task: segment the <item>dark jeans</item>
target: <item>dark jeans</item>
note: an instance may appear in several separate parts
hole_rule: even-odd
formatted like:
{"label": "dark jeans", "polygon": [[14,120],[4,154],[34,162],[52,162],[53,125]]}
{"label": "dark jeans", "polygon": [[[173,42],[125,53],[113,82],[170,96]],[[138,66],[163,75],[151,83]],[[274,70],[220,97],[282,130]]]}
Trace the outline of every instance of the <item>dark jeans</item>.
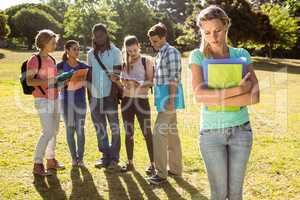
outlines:
{"label": "dark jeans", "polygon": [[153,162],[154,161],[153,156],[153,147],[151,127],[151,116],[150,107],[148,99],[138,98],[134,98],[124,97],[121,104],[122,110],[122,117],[123,119],[126,136],[125,141],[126,145],[126,149],[128,160],[132,160],[133,158],[134,140],[134,120],[135,116],[137,117],[138,121],[146,142],[148,153],[151,162]]}
{"label": "dark jeans", "polygon": [[[98,147],[99,151],[103,153],[103,158],[107,162],[114,161],[119,162],[120,144],[120,134],[118,114],[118,105],[117,101],[110,96],[102,98],[98,98],[90,97],[90,107],[92,120],[96,131],[98,143]],[[112,137],[110,145],[107,132],[107,119],[110,126]]]}

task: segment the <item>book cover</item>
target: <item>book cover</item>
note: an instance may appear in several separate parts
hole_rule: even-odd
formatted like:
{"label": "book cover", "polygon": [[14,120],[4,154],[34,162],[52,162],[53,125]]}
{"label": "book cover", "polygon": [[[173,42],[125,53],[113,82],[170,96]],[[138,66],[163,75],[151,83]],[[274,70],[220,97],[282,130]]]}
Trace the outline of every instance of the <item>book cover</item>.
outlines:
{"label": "book cover", "polygon": [[[239,58],[237,59],[207,59],[203,62],[204,80],[208,88],[220,89],[229,88],[237,86],[242,79],[246,73],[246,63],[244,59]],[[219,111],[228,112],[232,112],[239,111],[241,107],[235,106],[209,106],[206,108],[210,111],[221,112]]]}

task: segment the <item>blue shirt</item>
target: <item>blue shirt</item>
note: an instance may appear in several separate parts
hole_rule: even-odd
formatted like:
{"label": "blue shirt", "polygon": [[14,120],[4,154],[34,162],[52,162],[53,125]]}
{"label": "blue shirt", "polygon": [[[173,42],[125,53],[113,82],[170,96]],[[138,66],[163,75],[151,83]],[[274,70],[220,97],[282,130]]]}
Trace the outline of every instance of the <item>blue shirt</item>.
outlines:
{"label": "blue shirt", "polygon": [[[101,67],[96,59],[94,55],[94,49],[91,49],[88,53],[87,55],[88,65],[92,67],[92,84],[91,95],[96,98],[103,98],[109,96],[111,89],[112,82],[111,81],[108,77],[104,70]],[[101,61],[106,67],[109,72],[113,72],[113,67],[122,65],[123,61],[122,60],[122,54],[120,50],[113,44],[111,44],[111,48],[107,50],[102,53],[99,52],[98,55]]]}
{"label": "blue shirt", "polygon": [[[214,129],[227,128],[237,126],[249,121],[248,111],[247,107],[242,107],[239,111],[233,112],[221,112],[209,111],[206,106],[201,109],[201,116],[200,125],[201,129]],[[229,47],[229,50],[230,58],[242,58],[246,60],[246,65],[252,64],[251,58],[249,53],[245,50],[246,49]],[[202,67],[202,63],[205,59],[203,55],[200,50],[201,49],[196,49],[191,52],[189,59],[189,65],[194,64],[196,64]]]}
{"label": "blue shirt", "polygon": [[[64,89],[63,88],[60,94],[60,97],[64,104],[69,105],[74,105],[77,107],[82,108],[86,108],[86,104],[85,89],[84,87],[81,88],[74,91],[71,91]],[[63,61],[59,63],[58,62],[57,66],[59,70],[59,73],[63,72],[67,72],[73,69],[74,70],[85,69],[89,68],[89,66],[82,62],[79,62],[77,66],[73,67],[69,66],[70,65],[66,62]]]}

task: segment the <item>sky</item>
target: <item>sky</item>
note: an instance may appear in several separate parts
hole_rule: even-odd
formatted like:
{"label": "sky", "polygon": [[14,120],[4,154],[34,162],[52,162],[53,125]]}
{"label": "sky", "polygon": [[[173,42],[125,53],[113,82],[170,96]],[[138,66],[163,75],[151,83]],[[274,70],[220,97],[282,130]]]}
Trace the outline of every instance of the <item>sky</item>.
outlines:
{"label": "sky", "polygon": [[25,3],[39,3],[42,1],[38,0],[0,0],[0,10],[3,10],[10,7],[14,5]]}

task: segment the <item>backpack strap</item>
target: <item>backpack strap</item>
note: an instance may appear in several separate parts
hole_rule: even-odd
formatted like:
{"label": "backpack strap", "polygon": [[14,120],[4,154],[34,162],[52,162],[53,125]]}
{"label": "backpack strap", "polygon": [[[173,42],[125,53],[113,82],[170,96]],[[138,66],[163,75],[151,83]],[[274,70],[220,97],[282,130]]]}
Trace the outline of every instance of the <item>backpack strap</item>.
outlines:
{"label": "backpack strap", "polygon": [[[39,71],[41,68],[42,63],[41,56],[38,54],[33,54],[37,57],[38,61],[38,70],[34,77],[35,78],[37,78]],[[37,86],[44,96],[45,95],[46,95],[45,91],[43,90],[41,86]]]}
{"label": "backpack strap", "polygon": [[147,71],[146,61],[146,57],[142,56],[141,59],[143,67],[144,65],[145,75],[145,79],[146,81],[147,73],[146,75]]}
{"label": "backpack strap", "polygon": [[54,57],[48,54],[48,55],[53,61],[56,66],[56,61]]}
{"label": "backpack strap", "polygon": [[[144,66],[145,74],[145,82],[147,79],[147,68],[146,57],[144,56],[141,57],[142,65]],[[153,90],[151,85],[150,90],[151,90],[151,94],[153,94]]]}

